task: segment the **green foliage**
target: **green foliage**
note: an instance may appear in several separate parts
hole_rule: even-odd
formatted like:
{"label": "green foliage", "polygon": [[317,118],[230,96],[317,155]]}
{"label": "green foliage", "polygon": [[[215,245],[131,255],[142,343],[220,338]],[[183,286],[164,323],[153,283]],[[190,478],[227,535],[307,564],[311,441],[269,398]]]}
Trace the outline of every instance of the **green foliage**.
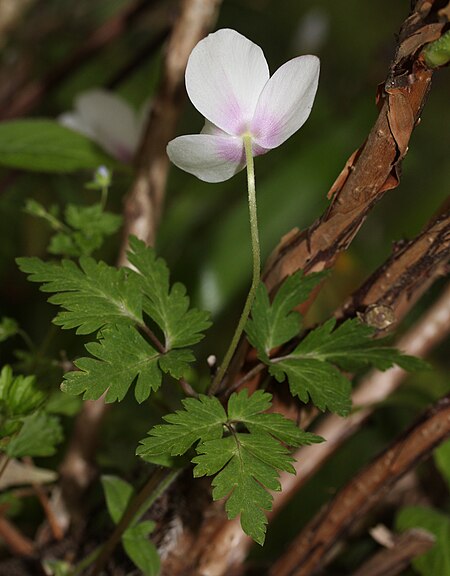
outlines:
{"label": "green foliage", "polygon": [[66,208],[65,213],[65,220],[70,228],[59,232],[52,237],[47,251],[52,254],[73,257],[88,256],[103,245],[105,239],[115,233],[120,227],[123,219],[117,215],[103,211],[101,204],[94,204],[90,206],[78,206],[69,204]]}
{"label": "green foliage", "polygon": [[258,288],[252,310],[252,318],[247,322],[246,330],[250,343],[258,350],[260,358],[266,363],[269,359],[269,354],[271,350],[287,342],[299,334],[302,318],[300,314],[292,309],[307,299],[312,291],[325,277],[327,273],[320,273],[303,276],[303,272],[299,271],[286,279],[276,294],[271,304],[266,286],[261,283]]}
{"label": "green foliage", "polygon": [[[204,337],[202,331],[210,326],[209,313],[189,308],[189,299],[186,295],[184,286],[177,283],[170,288],[168,268],[163,260],[156,258],[153,250],[135,238],[130,238],[130,260],[137,270],[117,269],[88,257],[80,257],[79,266],[68,260],[63,260],[60,264],[45,262],[37,258],[17,258],[20,269],[29,275],[29,281],[42,282],[41,290],[45,292],[57,292],[48,300],[63,307],[53,322],[65,329],[76,328],[78,334],[87,334],[100,330],[97,336],[99,342],[88,343],[85,348],[94,358],[81,358],[74,363],[78,369],[65,375],[62,389],[74,395],[84,393],[84,399],[98,399],[107,389],[106,402],[112,402],[123,399],[131,385],[136,380],[135,397],[138,402],[143,402],[151,392],[160,388],[163,372],[180,379],[186,372],[189,364],[195,359],[191,350],[183,347],[196,343]],[[165,346],[158,350],[137,331],[137,327],[148,335],[148,329],[144,322],[144,314],[148,315],[161,329],[165,338]]]}
{"label": "green foliage", "polygon": [[336,328],[336,320],[332,318],[308,334],[289,355],[276,358],[269,358],[270,350],[291,340],[298,332],[300,325],[300,315],[291,309],[307,298],[311,291],[323,278],[322,273],[304,277],[300,272],[289,277],[282,285],[271,305],[266,289],[260,285],[252,311],[252,318],[248,323],[246,329],[250,342],[257,348],[259,358],[269,366],[269,371],[280,383],[287,377],[292,394],[299,397],[304,403],[310,400],[321,410],[328,409],[341,415],[347,415],[351,408],[351,383],[339,370],[354,371],[372,365],[382,370],[396,364],[407,370],[422,369],[427,365],[419,359],[404,355],[379,340],[373,340],[374,329],[356,319],[348,320]]}
{"label": "green foliage", "polygon": [[450,439],[441,444],[434,452],[434,459],[437,467],[446,481],[450,490]]}
{"label": "green foliage", "polygon": [[25,206],[25,211],[32,216],[38,217],[46,221],[55,233],[51,238],[48,250],[51,254],[69,257],[89,256],[103,244],[105,239],[113,234],[121,227],[122,217],[112,213],[104,211],[102,203],[97,203],[87,206],[68,204],[64,211],[64,220],[60,219],[58,206],[52,206],[48,209],[34,199],[28,199]]}
{"label": "green foliage", "polygon": [[171,288],[169,282],[169,270],[163,259],[157,259],[154,251],[146,247],[144,243],[134,237],[130,237],[130,250],[128,257],[131,264],[135,266],[139,273],[140,286],[144,294],[143,309],[157,324],[164,333],[166,349],[179,348],[192,345],[200,341],[203,337],[202,332],[209,327],[211,323],[207,312],[189,308],[189,299],[186,295],[186,289],[181,283],[175,283]]}
{"label": "green foliage", "polygon": [[450,574],[450,517],[430,508],[418,507],[409,507],[401,510],[396,519],[396,527],[401,531],[413,528],[422,528],[432,533],[436,538],[436,542],[431,550],[413,560],[412,564],[416,571],[423,576],[442,576],[445,574]]}
{"label": "green foliage", "polygon": [[18,458],[25,456],[50,456],[54,454],[56,450],[56,445],[62,441],[63,437],[61,426],[57,417],[49,415],[42,411],[38,411],[33,414],[24,418],[22,427],[17,435],[13,436],[7,446],[6,451],[9,457]]}
{"label": "green foliage", "polygon": [[160,571],[160,559],[156,547],[149,539],[149,534],[155,529],[155,523],[152,521],[144,521],[127,529],[122,537],[122,544],[127,555],[138,568],[142,571],[145,576],[157,576]]}
{"label": "green foliage", "polygon": [[11,318],[7,317],[3,317],[0,322],[0,343],[15,335],[19,332],[19,326],[15,320]]}
{"label": "green foliage", "polygon": [[262,510],[270,510],[272,498],[267,489],[280,490],[277,471],[282,470],[294,473],[291,456],[285,444],[296,446],[322,441],[320,437],[300,430],[294,423],[281,415],[264,413],[271,407],[271,395],[259,390],[249,397],[246,390],[230,395],[227,413],[217,398],[202,395],[197,399],[190,398],[182,401],[184,409],[164,417],[167,424],[157,425],[149,431],[149,437],[141,441],[137,453],[145,458],[166,454],[174,456],[183,454],[195,444],[198,455],[192,459],[195,477],[216,475],[213,481],[213,496],[215,500],[228,496],[226,511],[230,519],[240,515],[242,529],[260,544],[264,543],[267,520]]}
{"label": "green foliage", "polygon": [[19,429],[22,425],[24,417],[29,415],[40,407],[43,403],[46,397],[43,391],[38,387],[34,376],[14,376],[10,366],[4,366],[0,374],[0,437],[8,436]]}
{"label": "green foliage", "polygon": [[112,159],[105,154],[91,141],[87,138],[62,126],[55,121],[39,119],[28,119],[3,122],[0,126],[0,165],[8,167],[40,172],[65,173],[96,167],[101,164],[112,165]]}
{"label": "green foliage", "polygon": [[75,365],[79,370],[66,373],[61,386],[62,390],[74,395],[84,393],[84,399],[97,399],[107,390],[105,402],[122,401],[134,380],[136,380],[135,391],[135,398],[140,403],[147,399],[151,391],[157,390],[161,384],[162,375],[158,363],[160,355],[132,326],[115,325],[101,331],[101,338],[99,342],[88,343],[85,348],[95,358],[82,358],[76,361]]}
{"label": "green foliage", "polygon": [[423,52],[424,54],[425,60],[428,66],[433,67],[443,66],[450,61],[450,31],[446,31],[439,39],[427,45]]}
{"label": "green foliage", "polygon": [[119,522],[125,511],[134,493],[133,487],[127,482],[115,476],[107,475],[103,475],[101,479],[108,511],[111,518],[116,525]]}
{"label": "green foliage", "polygon": [[79,262],[79,267],[71,260],[62,260],[61,263],[47,262],[34,258],[18,258],[17,262],[21,270],[27,274],[30,281],[43,283],[40,289],[45,292],[55,292],[56,294],[48,299],[50,303],[60,305],[65,311],[57,313],[54,323],[65,329],[77,328],[77,334],[89,334],[107,325],[116,324],[142,324],[142,298],[136,276],[131,270],[117,269],[102,262],[97,262],[89,257],[82,257]]}
{"label": "green foliage", "polygon": [[[147,509],[147,505],[143,506],[122,535],[122,544],[127,555],[138,568],[143,572],[145,576],[155,576],[159,573],[160,565],[159,556],[155,547],[148,537],[155,527],[154,521],[145,521],[139,522],[139,519]],[[134,490],[131,485],[118,477],[104,475],[101,479],[105,495],[108,511],[115,525],[119,522],[127,508],[130,501],[134,494]]]}
{"label": "green foliage", "polygon": [[351,408],[351,382],[342,374],[338,368],[348,371],[354,371],[372,365],[381,370],[385,370],[395,364],[409,370],[422,368],[427,365],[418,359],[407,356],[392,348],[386,347],[380,340],[371,340],[374,330],[357,319],[348,320],[335,329],[336,320],[332,318],[308,334],[289,355],[271,360],[269,372],[280,382],[288,378],[291,393],[298,396],[302,401],[307,402],[309,398],[321,410],[328,409],[344,416],[348,414]]}

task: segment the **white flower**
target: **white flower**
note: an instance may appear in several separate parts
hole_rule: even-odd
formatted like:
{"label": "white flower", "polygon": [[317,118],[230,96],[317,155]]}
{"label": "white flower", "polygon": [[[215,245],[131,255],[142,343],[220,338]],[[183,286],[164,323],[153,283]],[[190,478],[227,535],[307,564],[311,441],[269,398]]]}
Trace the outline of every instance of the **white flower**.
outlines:
{"label": "white flower", "polygon": [[79,94],[75,100],[75,110],[61,115],[57,120],[63,125],[88,137],[100,145],[103,149],[122,162],[127,163],[132,162],[143,131],[148,113],[148,103],[146,103],[139,114],[123,99],[111,92],[101,89],[95,89]]}
{"label": "white flower", "polygon": [[261,48],[234,30],[222,29],[210,35],[198,43],[189,57],[185,76],[187,93],[193,104],[205,118],[205,125],[200,134],[177,137],[168,144],[167,151],[169,158],[175,165],[207,182],[220,182],[230,178],[245,166],[244,136],[251,135],[253,156],[258,156],[280,145],[299,129],[309,116],[317,88],[319,73],[319,58],[310,55],[297,57],[285,63],[270,77],[268,66]]}

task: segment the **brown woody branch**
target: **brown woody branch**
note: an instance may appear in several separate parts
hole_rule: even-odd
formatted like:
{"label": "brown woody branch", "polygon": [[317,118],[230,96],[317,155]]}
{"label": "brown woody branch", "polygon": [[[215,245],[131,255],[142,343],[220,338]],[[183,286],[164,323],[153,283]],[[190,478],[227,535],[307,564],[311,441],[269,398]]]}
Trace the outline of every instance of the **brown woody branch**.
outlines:
{"label": "brown woody branch", "polygon": [[326,563],[326,555],[337,541],[343,537],[354,521],[372,509],[400,478],[424,459],[442,442],[450,436],[450,394],[435,404],[385,451],[351,480],[335,497],[330,504],[311,521],[289,547],[287,551],[273,566],[269,572],[270,576],[310,576]]}
{"label": "brown woody branch", "polygon": [[450,209],[448,205],[443,213],[433,219],[417,237],[409,241],[402,241],[395,244],[392,255],[348,300],[338,314],[339,317],[353,317],[356,313],[365,311],[368,307],[385,306],[389,307],[397,317],[402,318],[405,311],[410,309],[416,300],[427,290],[429,286],[438,276],[446,274],[450,252]]}

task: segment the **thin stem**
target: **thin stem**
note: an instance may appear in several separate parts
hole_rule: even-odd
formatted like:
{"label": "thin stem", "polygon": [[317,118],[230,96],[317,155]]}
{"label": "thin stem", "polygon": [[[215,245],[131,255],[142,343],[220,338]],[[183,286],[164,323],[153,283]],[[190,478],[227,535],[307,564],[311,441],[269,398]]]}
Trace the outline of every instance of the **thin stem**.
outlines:
{"label": "thin stem", "polygon": [[261,264],[257,214],[254,164],[252,152],[252,141],[250,135],[245,135],[243,138],[247,167],[248,202],[249,208],[253,263],[253,272],[251,285],[241,316],[229,347],[226,353],[223,361],[214,379],[210,390],[210,394],[216,393],[220,386],[236,349],[248,319],[260,279],[260,270]]}
{"label": "thin stem", "polygon": [[138,494],[132,500],[112,534],[99,553],[92,571],[91,576],[96,576],[100,574],[113,552],[115,548],[120,541],[123,534],[135,517],[142,509],[142,513],[146,511],[169,486],[175,479],[182,469],[168,470],[161,468],[154,471],[147,482]]}

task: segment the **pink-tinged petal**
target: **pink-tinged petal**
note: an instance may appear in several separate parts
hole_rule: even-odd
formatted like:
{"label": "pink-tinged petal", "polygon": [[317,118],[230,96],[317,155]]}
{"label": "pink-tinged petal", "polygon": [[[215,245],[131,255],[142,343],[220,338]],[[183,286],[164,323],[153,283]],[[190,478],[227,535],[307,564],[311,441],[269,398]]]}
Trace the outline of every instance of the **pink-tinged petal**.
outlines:
{"label": "pink-tinged petal", "polygon": [[254,117],[251,124],[251,132],[257,144],[265,148],[271,149],[280,145],[299,129],[305,122],[309,116],[317,89],[320,66],[319,58],[308,55],[295,58],[282,65],[268,81],[263,90],[258,101]]}
{"label": "pink-tinged petal", "polygon": [[226,136],[219,136],[204,134],[179,136],[170,142],[167,147],[167,153],[170,159],[176,166],[206,182],[218,182],[225,181],[244,168],[245,164],[245,156],[242,139],[238,137]]}
{"label": "pink-tinged petal", "polygon": [[76,109],[85,124],[89,126],[94,135],[95,141],[115,157],[124,162],[131,162],[139,141],[139,127],[136,113],[126,101],[112,93],[100,89],[96,89],[80,94],[76,100]]}
{"label": "pink-tinged petal", "polygon": [[201,40],[196,46],[189,57],[186,72],[186,88],[191,101],[204,117],[229,134],[238,135],[246,131],[253,116],[259,96],[269,77],[268,66],[261,48],[234,30],[222,29]]}

